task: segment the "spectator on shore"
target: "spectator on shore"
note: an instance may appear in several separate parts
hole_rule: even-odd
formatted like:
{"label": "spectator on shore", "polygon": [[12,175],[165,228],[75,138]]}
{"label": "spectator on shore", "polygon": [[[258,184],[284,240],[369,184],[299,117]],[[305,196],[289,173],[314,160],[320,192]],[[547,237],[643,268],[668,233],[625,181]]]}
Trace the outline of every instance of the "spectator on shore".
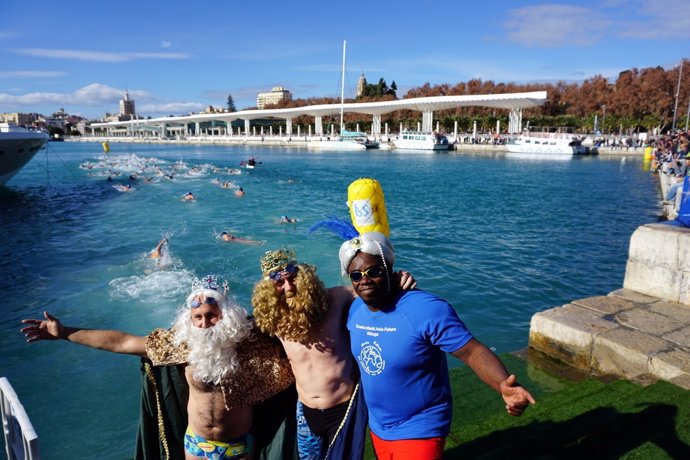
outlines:
{"label": "spectator on shore", "polygon": [[671,185],[668,189],[665,197],[666,201],[671,202],[675,204],[677,199],[677,194],[682,191],[683,185],[685,178],[688,174],[690,167],[690,152],[685,157],[683,164],[679,169],[679,173],[675,175],[676,182]]}

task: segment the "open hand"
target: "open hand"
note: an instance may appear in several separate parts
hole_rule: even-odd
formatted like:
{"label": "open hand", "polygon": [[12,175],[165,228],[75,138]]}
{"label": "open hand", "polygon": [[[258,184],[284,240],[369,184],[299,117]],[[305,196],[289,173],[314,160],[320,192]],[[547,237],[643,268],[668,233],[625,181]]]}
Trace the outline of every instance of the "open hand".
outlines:
{"label": "open hand", "polygon": [[63,327],[59,320],[45,311],[44,314],[45,320],[35,319],[25,319],[21,321],[24,324],[28,325],[19,330],[24,334],[28,343],[34,342],[40,340],[56,340],[62,338]]}
{"label": "open hand", "polygon": [[529,405],[530,404],[536,404],[536,402],[530,393],[523,387],[516,382],[516,376],[512,373],[508,378],[500,383],[500,392],[506,404],[506,409],[509,414],[513,416],[520,416]]}

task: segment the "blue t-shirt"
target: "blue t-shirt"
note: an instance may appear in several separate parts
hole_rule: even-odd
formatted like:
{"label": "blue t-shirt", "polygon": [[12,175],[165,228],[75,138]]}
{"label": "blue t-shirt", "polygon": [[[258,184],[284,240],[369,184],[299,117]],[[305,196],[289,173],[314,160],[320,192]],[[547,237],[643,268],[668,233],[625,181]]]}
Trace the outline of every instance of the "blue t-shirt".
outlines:
{"label": "blue t-shirt", "polygon": [[447,436],[450,429],[452,404],[446,354],[454,352],[466,345],[473,337],[449,303],[431,294],[414,289],[401,295],[392,310],[372,312],[360,298],[355,299],[350,309],[347,324],[351,337],[351,350],[360,367],[362,386],[369,411],[370,429],[379,437],[385,440],[395,440]]}

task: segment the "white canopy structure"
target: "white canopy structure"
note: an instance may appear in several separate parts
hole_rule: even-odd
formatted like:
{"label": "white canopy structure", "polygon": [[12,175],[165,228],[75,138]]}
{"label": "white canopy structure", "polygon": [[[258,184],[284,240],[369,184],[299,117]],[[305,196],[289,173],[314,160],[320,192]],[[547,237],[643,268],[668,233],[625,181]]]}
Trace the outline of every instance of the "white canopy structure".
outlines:
{"label": "white canopy structure", "polygon": [[[90,124],[92,129],[119,130],[124,129],[129,132],[135,132],[156,127],[160,128],[160,136],[164,138],[171,132],[183,135],[190,135],[190,124],[196,124],[194,132],[198,135],[200,122],[225,122],[229,128],[231,121],[244,120],[244,133],[249,136],[252,119],[284,119],[286,123],[286,134],[292,134],[292,120],[303,115],[315,117],[315,135],[323,135],[322,117],[339,114],[342,106],[344,112],[367,114],[373,116],[372,133],[373,137],[381,137],[381,115],[399,110],[410,110],[422,112],[422,131],[429,132],[433,131],[433,112],[461,107],[478,106],[510,110],[508,131],[513,134],[522,131],[522,109],[541,106],[547,99],[546,91],[532,92],[480,95],[464,95],[442,96],[403,99],[390,101],[335,104],[326,104],[280,109],[245,110],[233,112],[205,113],[140,120],[133,120]],[[218,131],[223,130],[217,126]]]}

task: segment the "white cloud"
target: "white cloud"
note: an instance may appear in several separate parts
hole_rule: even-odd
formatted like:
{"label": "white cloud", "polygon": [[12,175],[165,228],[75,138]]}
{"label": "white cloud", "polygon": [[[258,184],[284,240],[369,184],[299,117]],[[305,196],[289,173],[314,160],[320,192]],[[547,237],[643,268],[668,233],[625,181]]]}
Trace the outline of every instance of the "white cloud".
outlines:
{"label": "white cloud", "polygon": [[0,79],[7,78],[46,78],[61,77],[67,75],[67,72],[57,71],[36,71],[27,70],[23,71],[0,71]]}
{"label": "white cloud", "polygon": [[190,56],[183,53],[159,53],[137,52],[129,52],[119,53],[95,51],[62,49],[27,48],[13,50],[19,54],[47,58],[102,62],[117,63],[142,59],[171,59],[173,60],[186,59]]}
{"label": "white cloud", "polygon": [[157,114],[164,115],[175,115],[184,114],[192,112],[198,112],[205,108],[204,104],[192,102],[168,102],[166,103],[152,103],[137,105],[137,112],[142,114],[153,115]]}
{"label": "white cloud", "polygon": [[161,47],[164,48],[170,48],[172,45],[172,43],[168,41],[163,40],[162,42],[161,40]]}
{"label": "white cloud", "polygon": [[[0,93],[0,104],[15,106],[26,106],[30,107],[51,104],[90,106],[96,106],[106,104],[117,106],[124,93],[122,89],[115,88],[100,84],[95,83],[79,89],[71,93],[34,92],[21,95],[13,95],[5,93]],[[147,92],[139,91],[134,93],[144,96],[148,96]]]}
{"label": "white cloud", "polygon": [[[32,112],[41,107],[63,106],[75,108],[74,112],[83,111],[78,107],[94,107],[103,112],[117,112],[119,102],[123,97],[125,90],[98,83],[93,83],[69,93],[35,92],[18,95],[14,95],[0,92],[0,106],[11,107]],[[157,102],[156,97],[147,91],[137,90],[128,90],[130,97],[137,102],[136,108],[138,113],[145,116],[152,116],[174,114],[183,114],[195,111],[199,111],[204,108],[204,104],[193,102]]]}
{"label": "white cloud", "polygon": [[641,0],[633,3],[640,19],[632,19],[624,21],[623,26],[619,28],[618,35],[622,37],[630,37],[644,39],[690,39],[690,3],[685,0],[666,0],[662,2],[655,0]]}
{"label": "white cloud", "polygon": [[528,46],[553,48],[563,46],[591,45],[600,40],[600,31],[605,30],[611,24],[596,11],[578,6],[555,4],[543,4],[513,9],[508,12],[509,19],[503,25],[509,39],[518,44],[523,44]]}

